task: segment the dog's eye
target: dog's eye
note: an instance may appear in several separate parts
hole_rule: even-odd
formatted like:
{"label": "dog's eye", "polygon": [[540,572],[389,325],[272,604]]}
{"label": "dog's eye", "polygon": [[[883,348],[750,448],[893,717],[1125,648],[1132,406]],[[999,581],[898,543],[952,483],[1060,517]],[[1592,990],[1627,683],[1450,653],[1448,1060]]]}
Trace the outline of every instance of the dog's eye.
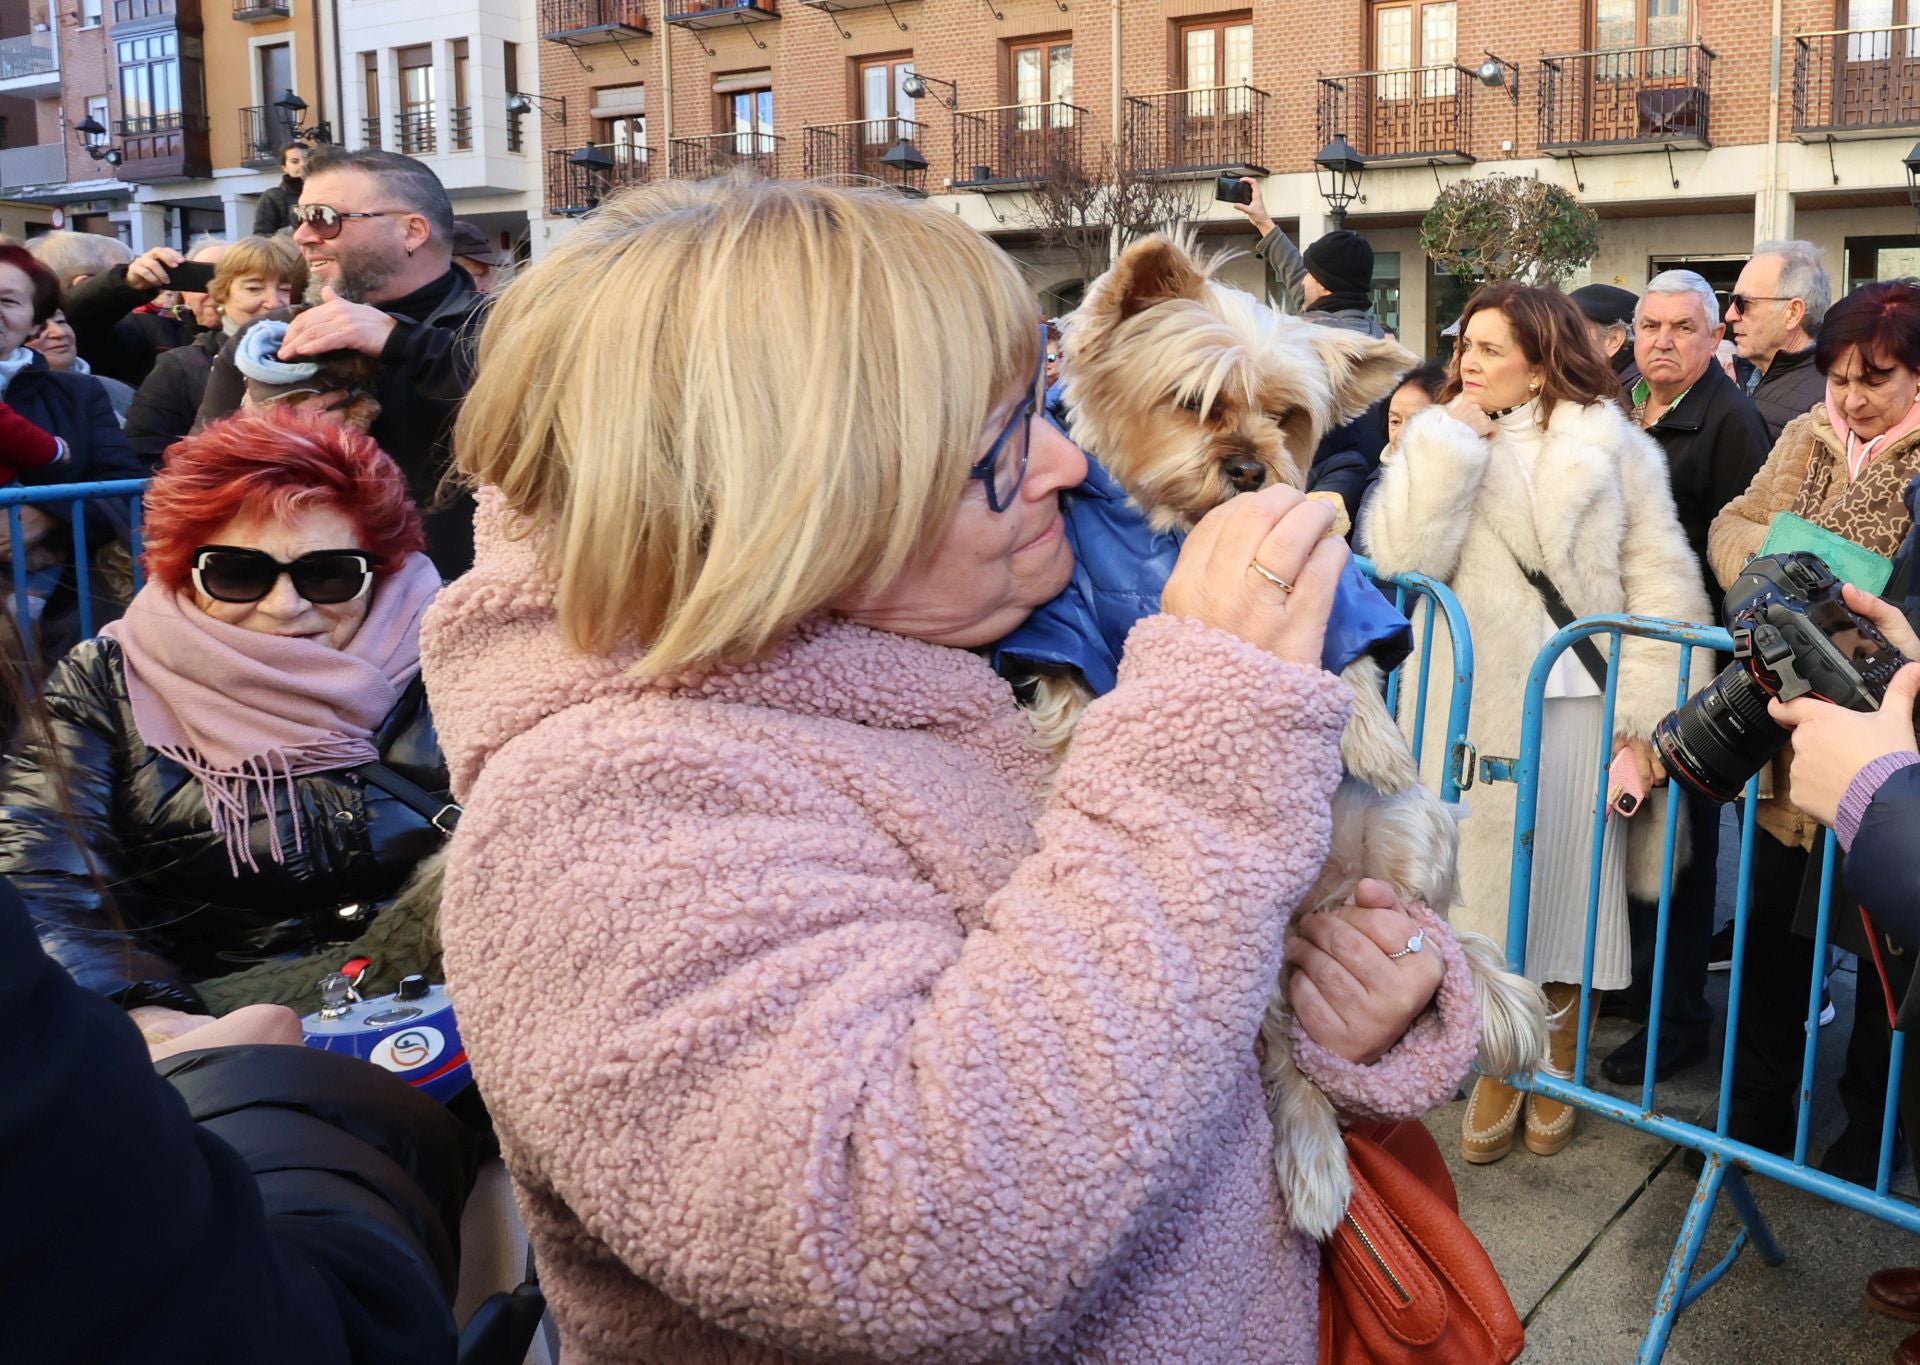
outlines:
{"label": "dog's eye", "polygon": [[1294,414],[1292,409],[1282,409],[1270,410],[1267,414],[1276,425],[1284,426]]}
{"label": "dog's eye", "polygon": [[1202,410],[1202,402],[1200,396],[1196,394],[1177,400],[1179,406],[1189,412],[1199,414]]}

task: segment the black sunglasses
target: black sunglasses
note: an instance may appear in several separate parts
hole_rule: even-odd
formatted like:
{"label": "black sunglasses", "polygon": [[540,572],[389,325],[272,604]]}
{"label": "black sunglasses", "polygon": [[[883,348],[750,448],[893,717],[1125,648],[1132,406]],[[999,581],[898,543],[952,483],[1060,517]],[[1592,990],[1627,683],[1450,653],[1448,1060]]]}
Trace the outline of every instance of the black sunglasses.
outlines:
{"label": "black sunglasses", "polygon": [[985,456],[970,468],[969,477],[983,481],[989,507],[996,514],[1005,512],[1012,505],[1027,472],[1030,450],[1031,422],[1042,407],[1046,390],[1047,334],[1043,325],[1040,332],[1040,354],[1032,390],[1016,410]]}
{"label": "black sunglasses", "polygon": [[1754,303],[1764,301],[1791,301],[1793,296],[1754,296],[1736,292],[1728,294],[1728,311],[1736,310],[1745,313],[1750,312]]}
{"label": "black sunglasses", "polygon": [[340,234],[345,219],[374,218],[385,216],[407,216],[412,210],[343,211],[326,204],[297,204],[292,207],[291,216],[296,225],[304,225],[317,237],[323,240],[332,240]]}
{"label": "black sunglasses", "polygon": [[212,600],[236,604],[256,603],[271,593],[282,574],[288,576],[299,596],[311,605],[334,605],[356,600],[371,588],[375,557],[361,550],[322,550],[309,552],[286,564],[257,549],[205,544],[194,551],[190,572],[196,589]]}

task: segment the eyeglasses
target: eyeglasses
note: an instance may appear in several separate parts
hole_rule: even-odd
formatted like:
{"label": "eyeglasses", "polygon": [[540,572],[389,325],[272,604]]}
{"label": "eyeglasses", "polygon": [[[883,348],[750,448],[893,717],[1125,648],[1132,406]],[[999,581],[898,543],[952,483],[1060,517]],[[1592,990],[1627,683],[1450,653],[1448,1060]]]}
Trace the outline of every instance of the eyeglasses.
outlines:
{"label": "eyeglasses", "polygon": [[311,605],[335,605],[353,601],[368,592],[372,584],[375,557],[360,550],[322,550],[309,552],[286,564],[257,549],[207,544],[194,550],[190,574],[197,590],[212,600],[236,604],[255,603],[270,595],[283,573],[290,579],[298,595]]}
{"label": "eyeglasses", "polygon": [[332,240],[340,234],[344,220],[410,215],[410,210],[343,211],[325,204],[297,204],[291,208],[291,215],[296,225],[306,226],[321,240]]}
{"label": "eyeglasses", "polygon": [[1791,301],[1794,296],[1753,296],[1735,292],[1728,295],[1728,311],[1749,312],[1754,303],[1764,301]]}
{"label": "eyeglasses", "polygon": [[1028,467],[1032,420],[1042,409],[1046,384],[1047,334],[1044,326],[1040,332],[1039,358],[1031,391],[1018,407],[985,456],[970,468],[968,477],[984,481],[988,505],[994,513],[1002,513],[1012,506]]}

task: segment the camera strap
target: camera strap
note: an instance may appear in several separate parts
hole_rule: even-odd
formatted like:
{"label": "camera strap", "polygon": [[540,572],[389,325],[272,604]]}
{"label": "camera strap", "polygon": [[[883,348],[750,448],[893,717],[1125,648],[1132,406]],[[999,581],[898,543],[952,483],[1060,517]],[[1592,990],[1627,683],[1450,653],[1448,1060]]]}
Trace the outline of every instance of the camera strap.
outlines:
{"label": "camera strap", "polygon": [[445,836],[451,837],[462,813],[462,807],[432,794],[384,764],[376,762],[359,766],[357,771],[367,784],[387,793],[424,819]]}
{"label": "camera strap", "polygon": [[[1543,574],[1528,568],[1516,559],[1516,564],[1539,595],[1547,612],[1557,627],[1564,629],[1576,619],[1551,580]],[[1605,693],[1607,663],[1592,637],[1581,637],[1573,642],[1572,649],[1595,683]]]}

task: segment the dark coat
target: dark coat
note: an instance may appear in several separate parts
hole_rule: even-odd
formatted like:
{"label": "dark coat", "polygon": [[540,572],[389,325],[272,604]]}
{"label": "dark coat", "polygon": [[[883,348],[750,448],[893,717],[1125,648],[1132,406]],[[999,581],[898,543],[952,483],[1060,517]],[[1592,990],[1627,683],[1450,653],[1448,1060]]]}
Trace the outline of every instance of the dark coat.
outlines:
{"label": "dark coat", "polygon": [[[486,300],[460,268],[450,265],[445,276],[407,298],[377,305],[398,320],[382,351],[377,396],[381,409],[369,432],[405,473],[412,496],[425,515],[428,554],[445,578],[452,579],[471,567],[473,559],[473,501],[470,494],[441,499],[439,489],[450,463],[451,426],[473,377],[478,324],[469,325]],[[203,424],[237,411],[244,395],[244,380],[232,362],[236,336],[223,348],[211,371],[197,422]]]}
{"label": "dark coat", "polygon": [[[418,864],[445,842],[425,816],[346,769],[294,778],[296,818],[282,790],[273,807],[284,863],[270,856],[268,819],[256,809],[249,841],[258,869],[231,870],[225,841],[213,834],[202,788],[184,768],[150,750],[136,732],[120,647],[110,639],[94,639],[78,645],[56,668],[44,688],[52,755],[33,743],[21,746],[0,784],[0,870],[30,903],[44,947],[85,987],[129,1007],[147,1002],[198,1011],[194,981],[354,937],[396,895]],[[450,786],[423,688],[416,679],[373,737],[384,764],[437,797]]]}
{"label": "dark coat", "polygon": [[[67,442],[68,459],[21,474],[20,483],[36,486],[147,477],[149,471],[131,451],[104,387],[91,376],[53,370],[37,352],[28,368],[15,375],[4,391],[5,401],[21,416]],[[125,504],[115,501],[92,504],[87,515],[90,536],[130,539],[130,522]]]}
{"label": "dark coat", "polygon": [[36,945],[30,920],[17,895],[0,879],[0,1066],[10,1081],[0,1092],[0,1202],[9,1220],[0,1247],[0,1334],[11,1362],[152,1362],[156,1365],[343,1365],[363,1361],[453,1362],[457,1343],[449,1305],[456,1266],[458,1221],[474,1172],[474,1142],[446,1111],[392,1076],[345,1055],[293,1047],[243,1046],[184,1054],[153,1066],[139,1032],[117,1007],[78,986]]}
{"label": "dark coat", "polygon": [[1329,431],[1317,446],[1308,474],[1307,492],[1333,491],[1341,495],[1352,526],[1358,527],[1361,505],[1378,472],[1381,452],[1384,448],[1387,400],[1382,400],[1361,416]]}
{"label": "dark coat", "polygon": [[1715,361],[1710,360],[1705,371],[1674,406],[1646,430],[1666,452],[1675,505],[1683,528],[1701,566],[1715,621],[1719,621],[1724,594],[1706,558],[1710,524],[1728,503],[1745,491],[1766,460],[1772,444],[1753,405]]}
{"label": "dark coat", "polygon": [[283,175],[279,183],[262,193],[256,203],[252,231],[254,235],[269,236],[292,228],[292,207],[298,202],[304,181]]}
{"label": "dark coat", "polygon": [[1827,381],[1814,366],[1815,347],[1811,345],[1799,352],[1782,352],[1776,355],[1770,368],[1763,374],[1754,368],[1749,379],[1748,393],[1766,429],[1769,443],[1777,442],[1786,424],[1824,402]]}
{"label": "dark coat", "polygon": [[223,331],[210,329],[189,343],[161,356],[138,392],[128,415],[125,430],[129,446],[149,468],[157,467],[168,446],[191,431],[216,357],[227,339]]}
{"label": "dark coat", "polygon": [[160,355],[191,340],[200,330],[192,320],[134,311],[151,302],[157,291],[135,288],[126,283],[126,266],[118,266],[87,279],[66,294],[62,307],[75,333],[77,351],[97,375],[115,379],[138,389]]}

